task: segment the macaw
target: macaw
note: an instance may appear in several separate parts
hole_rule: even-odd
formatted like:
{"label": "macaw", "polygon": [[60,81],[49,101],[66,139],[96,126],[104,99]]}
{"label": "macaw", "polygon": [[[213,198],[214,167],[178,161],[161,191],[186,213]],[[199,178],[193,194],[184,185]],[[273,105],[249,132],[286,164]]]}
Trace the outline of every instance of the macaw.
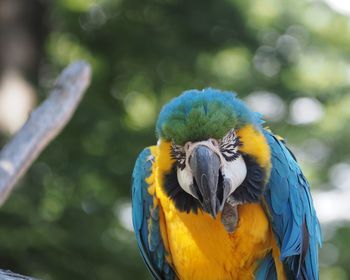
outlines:
{"label": "macaw", "polygon": [[157,145],[143,149],[136,162],[132,177],[132,214],[134,231],[143,260],[154,279],[208,280],[223,279],[318,279],[318,248],[321,244],[321,231],[311,198],[309,185],[292,153],[286,146],[282,139],[263,127],[260,115],[251,111],[234,93],[208,88],[203,90],[190,90],[177,97],[164,106],[159,115],[156,126]]}

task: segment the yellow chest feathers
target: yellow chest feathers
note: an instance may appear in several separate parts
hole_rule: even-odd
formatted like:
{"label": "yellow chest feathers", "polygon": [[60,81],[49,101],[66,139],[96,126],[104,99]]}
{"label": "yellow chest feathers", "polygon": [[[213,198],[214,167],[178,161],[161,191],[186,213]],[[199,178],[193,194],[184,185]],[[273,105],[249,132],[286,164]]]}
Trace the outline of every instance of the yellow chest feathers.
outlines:
{"label": "yellow chest feathers", "polygon": [[257,260],[261,259],[271,247],[271,233],[267,219],[260,205],[256,204],[245,205],[239,206],[239,223],[235,233],[229,234],[225,229],[221,222],[221,218],[219,215],[215,220],[207,214],[201,213],[195,214],[179,213],[170,201],[166,201],[167,197],[161,197],[160,200],[164,213],[168,245],[173,265],[180,279],[202,280],[205,279],[211,280],[220,279],[252,279],[257,265]]}

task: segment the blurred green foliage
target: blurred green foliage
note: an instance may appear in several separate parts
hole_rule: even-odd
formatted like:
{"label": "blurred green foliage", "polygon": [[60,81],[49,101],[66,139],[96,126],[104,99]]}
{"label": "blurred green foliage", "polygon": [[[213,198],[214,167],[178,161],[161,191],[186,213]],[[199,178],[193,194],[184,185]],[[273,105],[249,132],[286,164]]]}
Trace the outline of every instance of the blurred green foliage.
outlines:
{"label": "blurred green foliage", "polygon": [[[254,105],[257,97],[266,97],[274,100],[271,104],[279,108],[267,124],[278,134],[285,136],[299,158],[313,189],[333,189],[328,170],[336,163],[349,161],[350,117],[350,18],[335,12],[321,1],[235,0],[216,1],[212,0],[147,0],[57,0],[49,3],[47,18],[49,33],[42,56],[42,70],[38,86],[42,99],[58,72],[73,60],[83,58],[93,65],[93,79],[92,84],[72,121],[59,137],[49,146],[32,167],[0,212],[0,267],[44,279],[150,279],[139,255],[133,235],[125,225],[125,216],[130,196],[130,178],[135,158],[144,147],[155,143],[154,126],[158,112],[163,104],[186,89],[212,87],[236,91]],[[350,229],[347,224],[325,224],[325,245],[321,253],[321,279],[350,279],[349,262]],[[304,111],[304,119],[297,118]],[[304,120],[314,114],[309,121]]]}

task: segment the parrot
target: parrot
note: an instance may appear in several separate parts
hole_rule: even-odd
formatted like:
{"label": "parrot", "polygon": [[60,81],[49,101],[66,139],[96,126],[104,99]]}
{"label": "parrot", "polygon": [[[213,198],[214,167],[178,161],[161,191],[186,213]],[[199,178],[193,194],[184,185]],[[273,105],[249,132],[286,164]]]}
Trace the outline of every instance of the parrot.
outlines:
{"label": "parrot", "polygon": [[185,91],[165,105],[160,112],[156,124],[157,144],[144,149],[137,158],[132,175],[132,221],[138,247],[145,264],[154,279],[206,280],[247,279],[287,279],[310,280],[318,279],[318,250],[322,243],[321,229],[313,204],[309,184],[302,172],[295,157],[282,137],[273,134],[269,128],[265,128],[262,115],[249,109],[247,105],[237,97],[236,92],[218,90],[213,88],[206,88],[202,90],[193,89]]}

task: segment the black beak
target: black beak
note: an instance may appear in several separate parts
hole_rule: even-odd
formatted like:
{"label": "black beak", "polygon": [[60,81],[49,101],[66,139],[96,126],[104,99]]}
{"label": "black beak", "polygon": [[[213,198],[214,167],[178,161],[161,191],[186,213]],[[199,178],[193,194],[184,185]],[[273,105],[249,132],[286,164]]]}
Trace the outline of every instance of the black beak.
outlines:
{"label": "black beak", "polygon": [[199,200],[202,205],[204,211],[210,214],[214,219],[220,209],[220,202],[217,196],[218,185],[219,177],[220,163],[220,159],[218,155],[209,148],[203,145],[198,145],[193,151],[189,160],[189,164],[192,170],[193,175],[195,180],[195,190],[197,193]]}

